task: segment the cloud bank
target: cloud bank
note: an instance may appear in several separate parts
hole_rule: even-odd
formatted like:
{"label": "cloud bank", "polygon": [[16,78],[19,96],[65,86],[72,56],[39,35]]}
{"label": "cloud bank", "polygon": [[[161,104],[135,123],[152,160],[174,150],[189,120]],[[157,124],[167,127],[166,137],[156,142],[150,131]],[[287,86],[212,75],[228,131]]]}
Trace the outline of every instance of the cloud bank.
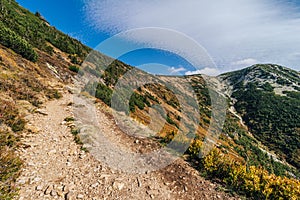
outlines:
{"label": "cloud bank", "polygon": [[215,68],[211,68],[205,67],[204,69],[192,71],[188,71],[184,74],[187,75],[202,74],[213,76],[219,75],[220,73],[220,71],[219,70]]}
{"label": "cloud bank", "polygon": [[187,70],[183,67],[175,68],[176,67],[172,67],[168,68],[168,70],[171,76],[172,75],[176,74],[176,75],[181,73],[182,72],[186,71]]}
{"label": "cloud bank", "polygon": [[275,63],[284,65],[295,69],[300,70],[300,13],[297,4],[282,0],[234,0],[218,1],[196,0],[185,1],[177,0],[154,0],[150,1],[142,0],[90,0],[85,2],[86,6],[85,11],[87,19],[95,28],[102,32],[113,34],[133,28],[152,27],[159,27],[171,29],[184,33],[194,39],[206,49],[213,59],[221,72],[228,71],[234,68],[240,68],[255,64],[256,61],[262,63]]}

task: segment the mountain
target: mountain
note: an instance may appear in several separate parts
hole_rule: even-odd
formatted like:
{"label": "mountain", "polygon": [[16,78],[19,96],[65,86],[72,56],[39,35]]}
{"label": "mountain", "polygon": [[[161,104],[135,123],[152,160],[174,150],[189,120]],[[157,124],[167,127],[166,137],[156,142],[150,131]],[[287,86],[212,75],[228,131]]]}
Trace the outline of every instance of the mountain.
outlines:
{"label": "mountain", "polygon": [[[87,74],[101,80],[100,84],[94,83],[87,84],[84,90],[101,100],[119,112],[124,112],[138,122],[129,127],[137,127],[141,124],[151,127],[153,120],[151,114],[156,112],[155,119],[155,125],[161,128],[155,138],[163,147],[171,142],[179,144],[189,141],[191,145],[185,153],[192,164],[197,163],[198,157],[205,149],[208,139],[217,147],[216,152],[212,151],[208,156],[201,160],[200,170],[211,178],[219,178],[236,189],[242,191],[248,195],[257,198],[268,198],[267,192],[263,192],[255,189],[244,189],[244,187],[258,187],[259,181],[256,186],[242,186],[246,178],[237,171],[243,171],[251,177],[255,176],[263,182],[269,182],[269,179],[265,180],[261,178],[262,174],[269,173],[278,176],[278,184],[284,185],[279,177],[299,177],[299,168],[297,164],[299,145],[298,102],[297,92],[299,81],[299,73],[290,69],[275,65],[256,65],[242,70],[221,75],[217,77],[209,77],[201,75],[196,75],[183,77],[165,76],[156,76],[159,80],[155,82],[152,76],[140,70],[124,65],[120,66],[114,61],[106,67],[97,66],[97,62],[93,62],[95,57],[87,60],[82,69],[82,78]],[[193,126],[187,122],[192,112],[182,112],[184,103],[191,99],[191,93],[182,87],[185,83],[189,84],[197,97],[200,117],[195,139],[176,137]],[[212,98],[229,102],[222,105],[228,107],[223,129],[220,135],[214,136],[209,134],[210,124],[213,120],[212,115],[217,116],[213,113]],[[120,81],[123,89],[117,104],[112,105],[113,92],[120,87]],[[118,121],[122,128],[130,125]],[[96,71],[104,71],[103,75],[98,76]],[[272,137],[273,130],[280,130]],[[132,94],[128,102],[126,98],[128,94]],[[227,180],[235,177],[233,183]],[[94,142],[86,142],[92,147]],[[133,82],[136,87],[129,87]],[[163,111],[156,108],[158,104]],[[125,109],[129,103],[129,111]],[[218,96],[211,96],[213,92]],[[173,150],[177,152],[176,145]],[[266,185],[261,187],[270,187]]]}
{"label": "mountain", "polygon": [[[92,198],[98,186],[103,198],[125,197],[135,194],[139,197],[156,198],[199,199],[223,198],[228,199],[238,199],[236,193],[253,199],[296,199],[300,196],[299,185],[299,72],[276,65],[257,65],[241,70],[214,77],[198,75],[180,77],[170,76],[154,76],[95,51],[90,55],[91,49],[53,27],[38,12],[34,14],[23,8],[12,0],[1,0],[0,5],[0,168],[0,199],[15,199],[20,188],[20,197],[39,198],[54,196],[72,199],[77,191],[75,198],[83,198],[83,193]],[[75,116],[66,116],[74,103],[70,95],[74,97],[79,85],[82,89],[81,93],[95,104],[103,120],[101,126],[109,138],[142,153],[169,146],[172,154],[183,153],[182,159],[159,171],[144,174],[128,175],[110,170],[94,158],[93,144],[98,142],[90,132],[75,123],[81,121]],[[225,115],[223,128],[211,125],[218,114]],[[130,132],[143,130],[144,135],[129,135],[122,126],[129,122],[132,126]],[[127,116],[126,120],[116,121],[113,115],[116,111],[122,116]],[[214,110],[217,103],[224,106],[220,112]],[[44,180],[36,176],[39,170],[43,170]],[[155,135],[147,135],[148,128],[157,131]],[[59,173],[64,175],[53,180]],[[196,133],[195,137],[191,136],[190,131]],[[208,143],[211,148],[205,149]],[[44,185],[36,185],[43,181]]]}
{"label": "mountain", "polygon": [[300,128],[300,114],[299,110],[300,100],[300,73],[296,71],[277,65],[268,64],[264,65],[257,65],[241,70],[234,72],[232,72],[219,76],[230,85],[235,108],[242,118],[251,133],[260,141],[271,150],[275,152],[283,160],[285,160],[297,168],[300,169]]}

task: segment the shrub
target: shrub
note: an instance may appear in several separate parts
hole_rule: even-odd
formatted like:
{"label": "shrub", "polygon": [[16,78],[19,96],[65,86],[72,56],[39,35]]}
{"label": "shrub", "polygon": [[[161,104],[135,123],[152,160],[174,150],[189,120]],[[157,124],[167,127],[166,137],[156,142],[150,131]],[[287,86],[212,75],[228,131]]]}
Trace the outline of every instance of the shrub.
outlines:
{"label": "shrub", "polygon": [[78,66],[72,65],[70,67],[69,65],[69,70],[74,72],[77,73],[78,73],[80,68]]}
{"label": "shrub", "polygon": [[79,135],[80,133],[80,129],[76,128],[72,128],[71,131],[72,135],[74,136],[74,140],[76,144],[82,145],[83,144],[81,140]]}
{"label": "shrub", "polygon": [[71,54],[73,55],[69,55],[68,57],[71,61],[73,64],[80,64],[81,62],[79,60],[78,56],[75,54]]}
{"label": "shrub", "polygon": [[17,192],[17,188],[11,183],[15,182],[20,172],[20,169],[22,165],[22,161],[15,155],[14,151],[7,147],[0,147],[0,164],[1,162],[0,169],[0,199],[13,199]]}
{"label": "shrub", "polygon": [[67,117],[63,120],[67,122],[71,122],[75,121],[74,117],[69,116],[71,117]]}
{"label": "shrub", "polygon": [[145,96],[139,94],[135,92],[134,92],[131,97],[129,103],[129,107],[131,112],[134,112],[135,110],[135,106],[136,106],[141,110],[143,110],[145,106],[145,104],[149,106],[150,106],[150,103]]}
{"label": "shrub", "polygon": [[59,99],[63,96],[62,95],[58,90],[54,89],[49,89],[47,90],[46,91],[46,96],[50,99]]}
{"label": "shrub", "polygon": [[172,141],[177,133],[174,131],[170,131],[172,132],[168,132],[165,137],[162,138],[161,143],[163,144],[167,144]]}
{"label": "shrub", "polygon": [[[20,172],[20,169],[22,165],[22,161],[18,158],[14,151],[19,141],[19,138],[17,134],[13,133],[8,129],[4,128],[5,126],[6,125],[1,125],[0,130],[0,199],[12,199],[17,192],[17,188],[13,184],[16,180]],[[4,119],[4,123],[6,122]]]}
{"label": "shrub", "polygon": [[171,118],[169,113],[168,112],[166,119],[167,122],[171,125],[173,125],[177,127],[178,128],[179,128],[178,124]]}
{"label": "shrub", "polygon": [[271,174],[263,168],[259,167],[252,166],[248,166],[239,162],[233,161],[221,154],[218,149],[214,149],[202,160],[202,164],[207,175],[213,177],[220,179],[229,186],[245,194],[250,197],[253,197],[257,199],[292,199],[296,200],[300,195],[300,181],[292,178],[282,177]]}
{"label": "shrub", "polygon": [[36,62],[38,58],[38,56],[34,49],[33,48],[27,41],[23,39],[17,34],[13,31],[8,28],[1,22],[0,23],[0,43],[5,46],[12,49],[14,51],[19,54],[23,57],[31,61]]}
{"label": "shrub", "polygon": [[4,123],[8,126],[15,132],[21,131],[24,129],[25,125],[25,120],[20,116],[19,112],[14,104],[8,101],[0,101],[1,104],[0,109],[0,123]]}
{"label": "shrub", "polygon": [[113,93],[112,89],[111,89],[105,85],[100,83],[99,85],[98,83],[96,90],[95,97],[102,100],[103,102],[109,106],[110,106],[111,102],[112,94]]}
{"label": "shrub", "polygon": [[199,153],[200,154],[203,143],[201,140],[197,139],[195,139],[191,144],[188,149],[188,154],[192,156],[193,157],[199,157]]}
{"label": "shrub", "polygon": [[52,47],[48,45],[47,45],[44,50],[45,50],[45,53],[46,51],[49,55],[53,55],[54,51],[53,47]]}

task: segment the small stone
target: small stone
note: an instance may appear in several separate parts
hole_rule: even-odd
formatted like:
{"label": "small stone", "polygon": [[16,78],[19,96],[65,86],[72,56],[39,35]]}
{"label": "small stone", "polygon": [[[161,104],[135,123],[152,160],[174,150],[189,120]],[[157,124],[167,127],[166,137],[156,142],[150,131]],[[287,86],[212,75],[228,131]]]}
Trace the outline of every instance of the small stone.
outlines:
{"label": "small stone", "polygon": [[35,112],[42,115],[46,115],[45,116],[49,114],[44,110],[42,109],[36,109],[36,111]]}
{"label": "small stone", "polygon": [[61,197],[63,196],[63,193],[61,191],[57,191],[57,195]]}
{"label": "small stone", "polygon": [[38,177],[37,177],[33,179],[33,182],[38,182],[42,180],[42,178]]}
{"label": "small stone", "polygon": [[184,191],[187,192],[188,190],[188,189],[185,185],[184,187]]}
{"label": "small stone", "polygon": [[66,124],[69,128],[73,128],[76,127],[76,124],[72,123],[68,123]]}
{"label": "small stone", "polygon": [[47,153],[50,154],[55,154],[56,152],[56,150],[54,149],[52,150],[51,150]]}
{"label": "small stone", "polygon": [[30,126],[28,123],[26,126],[25,124],[25,129],[26,129],[30,132],[35,134],[41,131],[40,130],[40,129],[30,124]]}
{"label": "small stone", "polygon": [[43,190],[43,186],[39,185],[36,187],[37,192],[38,191],[42,191]]}
{"label": "small stone", "polygon": [[76,89],[71,87],[72,86],[65,86],[65,89],[71,94],[72,94],[76,93]]}
{"label": "small stone", "polygon": [[120,183],[114,182],[113,187],[115,189],[122,190],[125,185],[124,183]]}
{"label": "small stone", "polygon": [[55,190],[51,190],[50,195],[53,196],[57,196],[57,192]]}
{"label": "small stone", "polygon": [[78,194],[77,197],[77,199],[83,199],[84,197],[84,195],[80,194]]}
{"label": "small stone", "polygon": [[26,180],[25,179],[21,179],[17,181],[19,182],[18,183],[22,185],[26,183]]}
{"label": "small stone", "polygon": [[92,183],[91,187],[94,188],[98,187],[99,183],[98,182],[93,184]]}

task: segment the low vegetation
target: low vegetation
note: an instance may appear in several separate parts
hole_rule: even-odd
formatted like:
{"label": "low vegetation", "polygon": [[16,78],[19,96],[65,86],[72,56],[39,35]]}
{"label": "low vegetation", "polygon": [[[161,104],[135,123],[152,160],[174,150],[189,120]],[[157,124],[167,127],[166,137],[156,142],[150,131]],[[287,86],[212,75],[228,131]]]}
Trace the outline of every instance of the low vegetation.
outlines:
{"label": "low vegetation", "polygon": [[238,88],[233,95],[238,101],[235,106],[237,110],[241,115],[253,134],[268,147],[297,168],[300,169],[300,156],[299,152],[300,146],[300,136],[299,138],[300,131],[299,127],[300,123],[300,113],[298,112],[300,103],[299,94],[299,92],[287,92],[288,97],[277,95],[273,92],[272,92],[259,89],[257,85],[251,83],[244,87]]}
{"label": "low vegetation", "polygon": [[13,50],[25,58],[31,61],[36,62],[38,58],[38,56],[36,52],[33,48],[31,44],[30,44],[20,36],[10,29],[8,28],[0,21],[0,43],[5,46]]}
{"label": "low vegetation", "polygon": [[0,199],[11,199],[16,194],[17,190],[16,186],[13,184],[16,180],[19,174],[22,165],[22,161],[16,156],[15,151],[19,143],[19,132],[24,129],[25,121],[19,113],[16,105],[11,102],[3,100],[0,100]]}
{"label": "low vegetation", "polygon": [[78,66],[74,65],[70,65],[69,68],[69,70],[74,72],[77,73],[79,72],[80,68]]}
{"label": "low vegetation", "polygon": [[[25,9],[18,5],[18,3],[13,0],[0,0],[0,10],[1,8],[0,17],[1,21],[0,25],[1,31],[0,37],[1,37],[0,43],[6,46],[4,43],[10,44],[13,50],[20,54],[31,61],[35,61],[37,58],[35,52],[31,50],[33,46],[34,47],[46,52],[47,52],[51,55],[54,51],[52,47],[53,46],[68,54],[71,61],[75,64],[79,64],[84,60],[88,53],[91,49],[89,47],[85,46],[78,41],[52,27],[42,16],[40,13],[34,14]],[[51,44],[49,47],[49,43]]]}
{"label": "low vegetation", "polygon": [[212,178],[216,178],[220,180],[229,187],[240,193],[252,198],[259,199],[286,199],[297,200],[300,195],[300,181],[292,178],[282,177],[271,174],[267,171],[261,167],[250,166],[228,159],[228,157],[220,152],[218,149],[213,149],[203,160],[202,158],[200,169],[208,177]]}

